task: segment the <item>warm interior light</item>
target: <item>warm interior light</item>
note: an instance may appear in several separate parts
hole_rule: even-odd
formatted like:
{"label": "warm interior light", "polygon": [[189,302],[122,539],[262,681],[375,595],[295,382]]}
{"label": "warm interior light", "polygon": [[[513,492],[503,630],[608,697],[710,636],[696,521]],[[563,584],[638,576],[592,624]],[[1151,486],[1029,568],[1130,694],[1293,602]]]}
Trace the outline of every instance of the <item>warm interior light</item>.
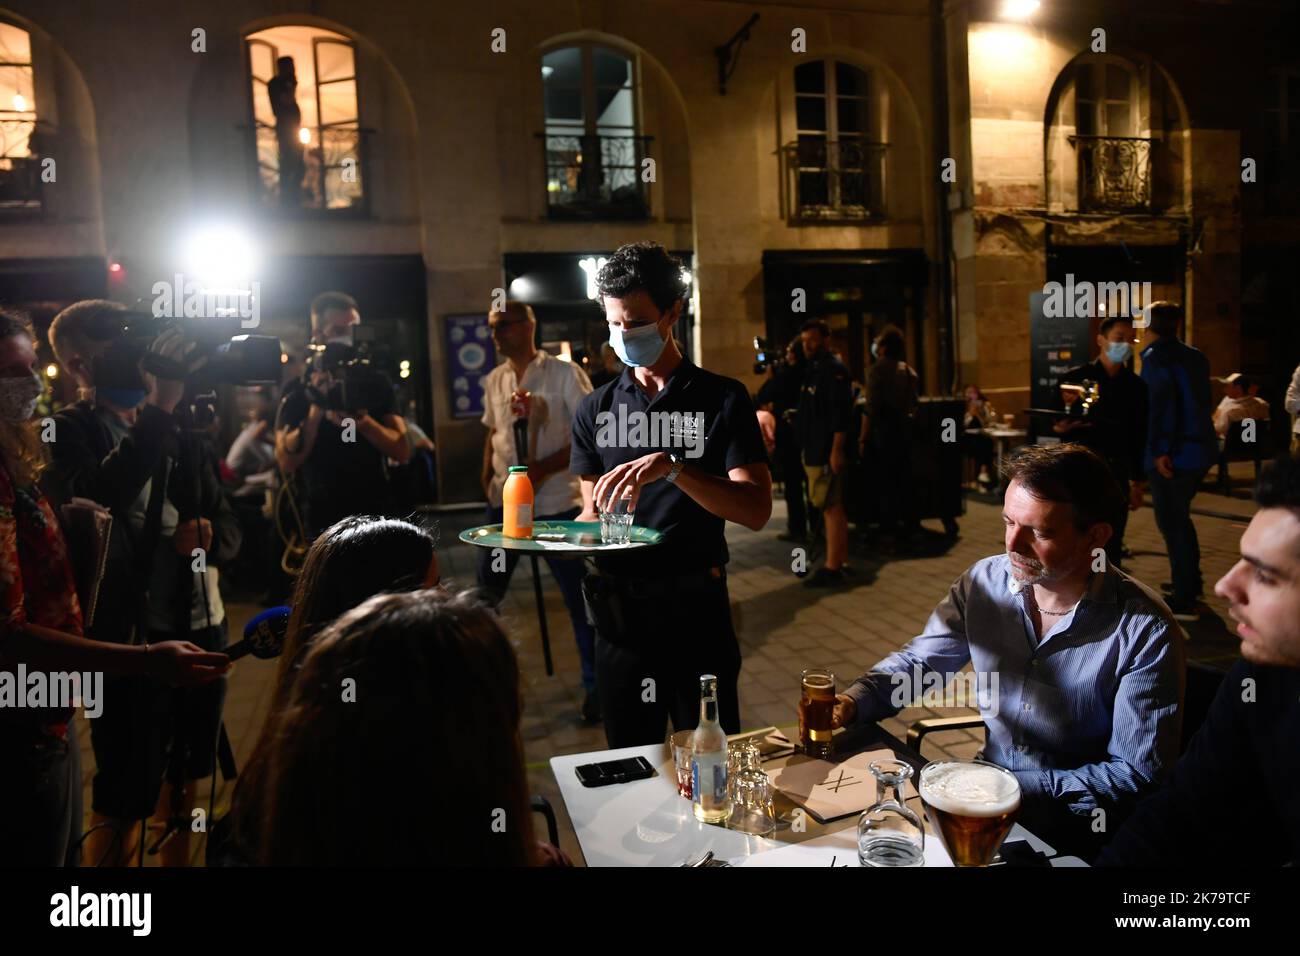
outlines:
{"label": "warm interior light", "polygon": [[1013,19],[1024,19],[1036,12],[1041,5],[1040,0],[1006,0],[1002,10],[1002,17]]}
{"label": "warm interior light", "polygon": [[305,127],[301,127],[299,133],[299,138],[301,143],[305,145],[309,145],[311,141],[311,137],[310,130]]}
{"label": "warm interior light", "polygon": [[24,96],[18,92],[13,97],[13,107],[16,112],[26,112],[28,108],[27,102]]}
{"label": "warm interior light", "polygon": [[45,373],[46,377],[50,379],[57,378],[59,373],[59,365],[51,363],[46,366]]}

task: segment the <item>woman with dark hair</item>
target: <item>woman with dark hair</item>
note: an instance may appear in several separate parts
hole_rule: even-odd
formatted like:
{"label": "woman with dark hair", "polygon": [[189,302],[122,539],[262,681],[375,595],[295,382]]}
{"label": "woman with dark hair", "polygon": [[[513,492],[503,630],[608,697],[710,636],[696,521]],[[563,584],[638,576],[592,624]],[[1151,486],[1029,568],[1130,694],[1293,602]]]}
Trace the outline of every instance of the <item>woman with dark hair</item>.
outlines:
{"label": "woman with dark hair", "polygon": [[[92,641],[82,636],[82,614],[66,545],[54,512],[36,483],[46,466],[45,447],[33,414],[45,386],[36,370],[37,356],[32,326],[23,318],[0,310],[0,671],[24,693],[27,682],[15,679],[15,667],[64,672],[108,672],[189,684],[215,680],[229,667],[225,654],[206,652],[188,641],[168,641],[145,646]],[[0,708],[0,857],[0,866],[78,864],[80,852],[82,782],[72,707],[60,702],[51,706]],[[87,707],[92,706],[90,688],[85,688]]]}
{"label": "woman with dark hair", "polygon": [[438,586],[439,580],[435,533],[408,521],[370,516],[353,516],[340,520],[322,532],[309,549],[292,594],[290,617],[273,687],[269,711],[258,740],[235,787],[230,812],[214,826],[207,846],[207,865],[251,863],[259,838],[259,791],[266,769],[268,748],[278,714],[286,706],[293,681],[314,635],[368,598],[384,592],[401,592]]}
{"label": "woman with dark hair", "polygon": [[[469,595],[435,590],[373,597],[318,634],[309,645],[285,705],[270,719],[266,771],[255,798],[261,810],[258,862],[269,865],[414,865],[517,866],[543,863],[544,855],[533,835],[520,731],[521,701],[517,660],[495,613]],[[418,801],[439,793],[449,798],[445,814],[415,807],[398,819],[386,811],[396,793]]]}

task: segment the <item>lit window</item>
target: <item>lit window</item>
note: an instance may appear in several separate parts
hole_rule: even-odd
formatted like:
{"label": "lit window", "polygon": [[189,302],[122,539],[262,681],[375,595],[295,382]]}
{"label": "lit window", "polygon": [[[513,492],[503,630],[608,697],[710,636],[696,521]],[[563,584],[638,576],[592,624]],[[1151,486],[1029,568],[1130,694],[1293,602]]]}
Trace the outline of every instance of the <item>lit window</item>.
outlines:
{"label": "lit window", "polygon": [[36,130],[36,107],[30,37],[27,32],[11,24],[0,22],[0,209],[39,208],[39,157],[33,142]]}
{"label": "lit window", "polygon": [[252,104],[261,201],[267,206],[290,210],[361,210],[364,204],[362,138],[358,109],[354,43],[344,36],[314,27],[283,26],[252,33],[245,39],[252,87]]}

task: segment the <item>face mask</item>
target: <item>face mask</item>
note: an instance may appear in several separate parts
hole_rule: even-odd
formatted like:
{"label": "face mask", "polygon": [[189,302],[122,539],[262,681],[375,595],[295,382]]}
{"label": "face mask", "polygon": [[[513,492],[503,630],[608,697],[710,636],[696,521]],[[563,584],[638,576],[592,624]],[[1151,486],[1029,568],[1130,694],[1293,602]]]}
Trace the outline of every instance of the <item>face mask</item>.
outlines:
{"label": "face mask", "polygon": [[1113,342],[1108,344],[1107,349],[1107,357],[1112,364],[1123,364],[1127,362],[1132,354],[1132,348],[1130,344],[1126,342]]}
{"label": "face mask", "polygon": [[148,391],[144,389],[134,389],[97,386],[95,392],[97,401],[106,401],[121,409],[133,409],[144,401]]}
{"label": "face mask", "polygon": [[9,423],[18,424],[27,422],[32,416],[44,387],[42,380],[39,375],[34,372],[28,376],[13,378],[0,378],[0,418]]}
{"label": "face mask", "polygon": [[611,326],[609,332],[611,346],[624,364],[630,367],[640,367],[652,365],[659,359],[666,345],[666,338],[660,337],[657,323],[626,331]]}

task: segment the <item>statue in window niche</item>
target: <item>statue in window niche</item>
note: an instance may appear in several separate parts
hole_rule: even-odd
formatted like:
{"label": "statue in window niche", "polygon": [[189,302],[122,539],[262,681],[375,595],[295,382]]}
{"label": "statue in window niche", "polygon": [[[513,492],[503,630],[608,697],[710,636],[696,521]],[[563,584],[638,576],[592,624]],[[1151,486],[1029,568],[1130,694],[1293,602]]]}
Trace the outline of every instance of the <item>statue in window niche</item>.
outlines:
{"label": "statue in window niche", "polygon": [[286,208],[298,208],[301,204],[301,187],[305,171],[304,148],[300,138],[301,112],[296,100],[297,81],[293,57],[285,56],[277,59],[277,73],[267,84],[268,95],[274,116],[279,159],[279,184],[281,205]]}

